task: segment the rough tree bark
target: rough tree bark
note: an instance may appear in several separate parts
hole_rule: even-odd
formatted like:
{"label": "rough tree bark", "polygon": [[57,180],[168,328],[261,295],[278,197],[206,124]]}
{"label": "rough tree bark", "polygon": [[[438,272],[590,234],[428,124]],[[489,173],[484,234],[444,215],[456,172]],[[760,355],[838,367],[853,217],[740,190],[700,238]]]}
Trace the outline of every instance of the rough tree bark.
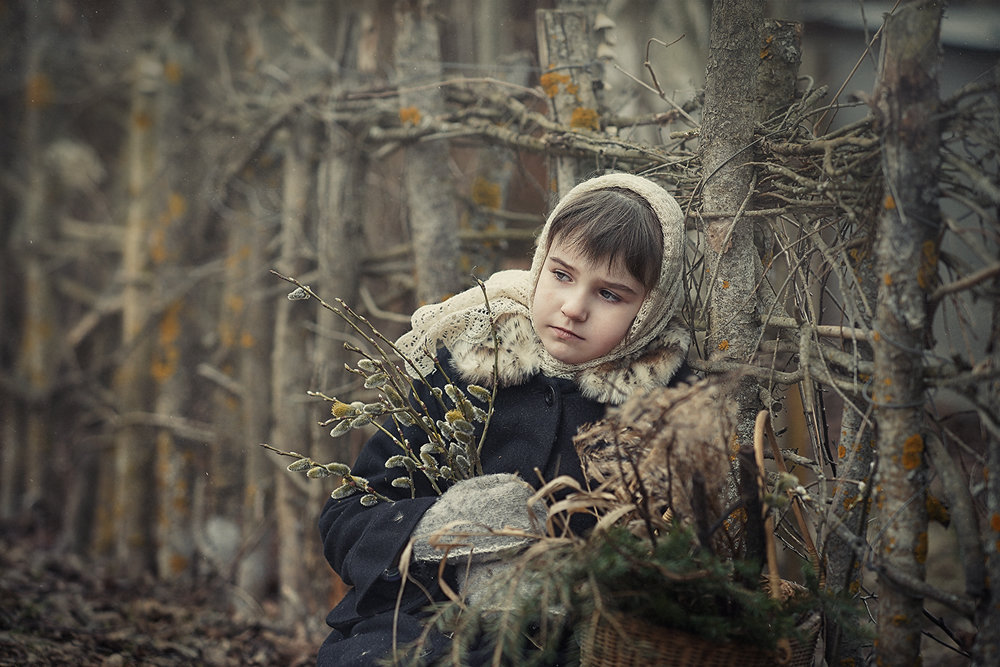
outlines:
{"label": "rough tree bark", "polygon": [[[155,384],[155,413],[166,419],[190,414],[194,378],[192,358],[195,348],[197,299],[169,294],[184,277],[184,268],[198,254],[188,230],[188,200],[183,177],[195,172],[196,166],[188,163],[182,141],[171,142],[183,122],[183,77],[188,73],[181,44],[169,42],[163,45],[162,81],[158,104],[158,142],[169,157],[163,161],[158,178],[155,218],[151,223],[150,259],[154,280],[154,303],[160,312],[155,330],[151,375]],[[194,555],[194,516],[192,505],[194,466],[190,442],[166,426],[155,433],[155,473],[156,511],[155,534],[157,571],[162,578],[170,579],[191,575]]]}
{"label": "rough tree bark", "polygon": [[[603,67],[597,57],[597,46],[593,12],[581,7],[572,9],[538,10],[536,26],[540,65],[543,70],[539,81],[549,100],[550,118],[574,129],[596,131],[600,129],[600,100],[597,92],[602,84]],[[566,192],[583,179],[588,168],[594,168],[592,163],[586,164],[578,158],[566,156],[552,158],[550,191],[561,198]]]}
{"label": "rough tree bark", "polygon": [[148,51],[137,55],[133,75],[126,162],[129,198],[126,211],[122,263],[123,299],[121,343],[128,351],[114,376],[114,390],[118,400],[119,418],[124,421],[116,432],[112,497],[109,516],[102,517],[100,532],[113,535],[114,554],[126,570],[136,574],[152,570],[152,526],[146,511],[155,501],[152,482],[153,442],[149,427],[132,420],[138,415],[150,412],[152,405],[151,380],[152,341],[146,329],[152,315],[152,288],[150,274],[150,232],[155,213],[153,197],[159,191],[154,187],[162,164],[157,139],[159,132],[158,99],[163,83],[163,66],[156,54]]}
{"label": "rough tree bark", "polygon": [[[405,191],[412,238],[417,304],[435,302],[457,292],[464,284],[458,271],[459,243],[459,230],[449,166],[451,160],[447,143],[440,141],[417,143],[408,148],[403,169]],[[442,78],[439,31],[431,4],[428,0],[402,0],[396,5],[397,28],[395,50],[396,82],[400,90],[400,118],[405,123],[419,124],[422,119],[440,114],[443,103],[436,85]]]}
{"label": "rough tree bark", "polygon": [[[309,338],[307,324],[312,312],[300,302],[280,299],[274,314],[275,328],[271,375],[272,379],[273,427],[271,442],[286,450],[302,451],[311,441],[311,426],[316,420],[305,399],[311,375],[311,356],[307,344]],[[316,136],[315,125],[306,119],[296,119],[287,130],[282,130],[284,146],[280,248],[277,270],[287,275],[303,275],[309,266],[306,259],[310,253],[307,243],[312,236],[308,228],[308,201],[312,188],[313,163],[308,159]],[[301,565],[308,543],[305,531],[314,537],[315,529],[311,522],[302,522],[302,512],[307,502],[300,478],[289,475],[281,461],[273,461],[273,468],[276,479],[277,568],[283,618],[292,622],[307,618],[312,611],[302,593],[309,589],[310,572]]]}
{"label": "rough tree bark", "polygon": [[27,52],[25,58],[24,124],[19,143],[26,176],[25,194],[11,244],[18,251],[10,256],[21,265],[24,310],[16,368],[17,385],[22,389],[18,413],[11,409],[13,419],[9,427],[20,426],[21,432],[15,433],[5,446],[0,511],[5,518],[13,518],[27,509],[40,509],[45,499],[48,460],[52,449],[51,418],[48,394],[54,381],[58,338],[59,320],[51,273],[46,256],[54,237],[53,212],[50,207],[51,181],[45,165],[45,151],[54,138],[56,111],[54,97],[64,82],[59,80],[46,45],[55,35],[55,10],[47,5],[34,4],[27,8]]}
{"label": "rough tree bark", "polygon": [[879,220],[876,252],[882,279],[877,302],[874,385],[872,392],[879,434],[875,498],[880,520],[880,538],[874,547],[880,565],[877,660],[884,665],[919,665],[922,610],[922,597],[896,580],[901,576],[922,583],[927,555],[926,468],[924,445],[924,393],[922,360],[931,319],[926,296],[937,282],[937,256],[941,218],[939,203],[940,132],[937,118],[940,21],[944,7],[930,0],[907,2],[886,19],[879,73],[873,100],[882,138],[882,166],[887,188],[883,212]]}
{"label": "rough tree bark", "polygon": [[[985,523],[982,527],[982,542],[986,557],[986,571],[990,573],[987,590],[977,609],[976,624],[979,629],[973,652],[975,667],[986,667],[1000,663],[1000,575],[1000,516],[1000,475],[995,471],[1000,471],[1000,423],[980,409],[981,418],[991,423],[985,424],[986,470]],[[1000,369],[1000,278],[993,280],[993,292],[991,334],[987,348],[988,362],[993,369]],[[1000,403],[1000,378],[995,377],[978,390],[980,405],[997,407]],[[1000,69],[994,69],[995,91],[991,99],[995,119],[1000,117]],[[1000,213],[999,206],[994,208],[994,216]]]}
{"label": "rough tree bark", "polygon": [[[711,358],[745,362],[754,359],[761,329],[759,289],[762,272],[760,258],[753,241],[752,221],[737,214],[745,205],[752,182],[753,136],[759,113],[757,82],[761,51],[759,43],[763,21],[762,4],[753,0],[716,0],[712,6],[710,45],[706,74],[705,104],[701,132],[701,151],[703,173],[704,247],[708,289],[710,293],[708,349]],[[754,421],[761,404],[756,384],[751,378],[740,382],[736,397],[739,407],[738,431],[741,444],[752,443]]]}

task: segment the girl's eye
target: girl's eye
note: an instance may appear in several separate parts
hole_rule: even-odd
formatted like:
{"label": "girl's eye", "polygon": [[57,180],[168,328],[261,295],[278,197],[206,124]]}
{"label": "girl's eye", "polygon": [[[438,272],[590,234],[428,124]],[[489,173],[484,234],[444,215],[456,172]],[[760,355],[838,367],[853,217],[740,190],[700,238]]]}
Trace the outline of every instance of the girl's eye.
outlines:
{"label": "girl's eye", "polygon": [[570,280],[570,276],[565,272],[558,269],[551,271],[555,277],[558,281],[565,282]]}
{"label": "girl's eye", "polygon": [[607,301],[614,303],[620,302],[621,298],[614,293],[603,288],[600,292],[600,296]]}

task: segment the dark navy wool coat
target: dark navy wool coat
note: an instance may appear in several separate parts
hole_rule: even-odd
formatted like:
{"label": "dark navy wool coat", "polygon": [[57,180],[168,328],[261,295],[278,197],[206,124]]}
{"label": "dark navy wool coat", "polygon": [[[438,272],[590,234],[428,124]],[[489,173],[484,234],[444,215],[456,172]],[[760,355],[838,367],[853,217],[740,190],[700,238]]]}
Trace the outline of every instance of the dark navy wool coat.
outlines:
{"label": "dark navy wool coat", "polygon": [[[326,619],[333,629],[320,650],[318,664],[322,667],[339,667],[371,665],[391,654],[394,612],[400,589],[398,558],[418,522],[437,497],[426,482],[418,486],[417,497],[410,499],[409,490],[391,487],[391,480],[403,473],[401,469],[385,470],[384,461],[398,452],[398,446],[380,431],[368,441],[351,471],[355,475],[367,478],[376,489],[397,501],[363,508],[357,495],[326,502],[319,524],[326,558],[345,583],[353,587]],[[521,385],[499,389],[482,454],[484,473],[516,473],[536,487],[540,485],[536,467],[547,481],[565,474],[584,481],[572,439],[581,426],[602,419],[606,405],[582,396],[573,381],[538,375]],[[421,610],[431,602],[416,586],[409,584],[405,590],[396,623],[398,646],[418,638],[423,629]],[[444,599],[437,584],[437,564],[431,564],[423,571],[410,570],[439,601]],[[441,654],[449,640],[436,634],[430,643],[431,653]],[[423,441],[417,432],[407,434],[416,449]],[[493,647],[483,647],[481,660],[487,662]],[[480,662],[474,650],[467,658],[470,666]],[[441,352],[442,364],[448,364],[448,354]],[[430,380],[441,383],[439,371]]]}

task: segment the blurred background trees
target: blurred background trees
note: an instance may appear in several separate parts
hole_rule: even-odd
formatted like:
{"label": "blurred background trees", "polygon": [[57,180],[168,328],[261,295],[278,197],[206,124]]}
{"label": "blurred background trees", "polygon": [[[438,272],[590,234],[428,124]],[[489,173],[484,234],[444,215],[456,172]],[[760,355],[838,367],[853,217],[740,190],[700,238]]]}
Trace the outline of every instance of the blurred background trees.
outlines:
{"label": "blurred background trees", "polygon": [[[437,0],[190,2],[47,1],[0,4],[0,153],[2,157],[0,299],[0,521],[10,535],[120,563],[123,571],[188,582],[214,576],[232,583],[234,607],[251,615],[262,600],[279,600],[283,620],[323,637],[322,618],[342,589],[324,563],[313,525],[329,487],[288,474],[261,442],[327,459],[352,460],[361,441],[331,438],[318,426],[324,408],[306,390],[347,397],[363,391],[342,369],[351,332],[326,311],[284,297],[291,288],[268,273],[273,268],[308,283],[328,300],[341,297],[391,337],[405,330],[408,313],[502,267],[526,266],[534,233],[557,193],[596,169],[626,169],[655,177],[679,197],[691,230],[689,319],[699,341],[694,363],[704,373],[737,368],[748,374],[738,400],[748,416],[768,408],[783,422],[782,447],[796,453],[829,586],[851,591],[877,616],[880,601],[893,610],[877,625],[886,663],[907,664],[920,649],[922,629],[989,665],[1000,650],[995,602],[1000,594],[1000,482],[986,471],[1000,464],[998,244],[998,10],[989,2],[953,2],[944,20],[936,2],[900,2],[884,23],[885,4],[839,2],[756,2],[616,0],[536,2]],[[869,649],[832,628],[827,637],[829,659],[862,658]]]}

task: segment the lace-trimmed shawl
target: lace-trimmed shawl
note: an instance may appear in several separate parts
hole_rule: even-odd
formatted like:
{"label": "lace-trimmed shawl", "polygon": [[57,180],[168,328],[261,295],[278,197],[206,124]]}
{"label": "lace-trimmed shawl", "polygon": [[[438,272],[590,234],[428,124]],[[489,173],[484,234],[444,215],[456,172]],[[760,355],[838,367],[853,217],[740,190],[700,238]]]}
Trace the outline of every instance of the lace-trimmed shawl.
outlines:
{"label": "lace-trimmed shawl", "polygon": [[[530,271],[509,270],[496,273],[484,282],[499,341],[499,381],[502,386],[516,385],[540,370],[552,376],[576,379],[585,395],[605,402],[620,403],[637,387],[647,388],[668,382],[685,359],[690,339],[677,314],[681,296],[685,231],[682,211],[676,201],[663,188],[645,178],[623,173],[613,173],[588,180],[574,187],[552,211],[538,239]],[[659,218],[664,242],[662,264],[656,286],[647,294],[625,339],[606,355],[582,364],[567,364],[554,359],[544,349],[531,323],[530,314],[534,288],[548,252],[550,223],[566,205],[585,192],[611,188],[628,189],[644,198]],[[420,307],[411,318],[412,329],[396,342],[397,348],[415,364],[417,369],[407,368],[413,376],[430,374],[434,368],[433,355],[440,346],[448,347],[463,380],[485,384],[492,380],[494,353],[490,320],[481,289],[477,285],[440,303]]]}

